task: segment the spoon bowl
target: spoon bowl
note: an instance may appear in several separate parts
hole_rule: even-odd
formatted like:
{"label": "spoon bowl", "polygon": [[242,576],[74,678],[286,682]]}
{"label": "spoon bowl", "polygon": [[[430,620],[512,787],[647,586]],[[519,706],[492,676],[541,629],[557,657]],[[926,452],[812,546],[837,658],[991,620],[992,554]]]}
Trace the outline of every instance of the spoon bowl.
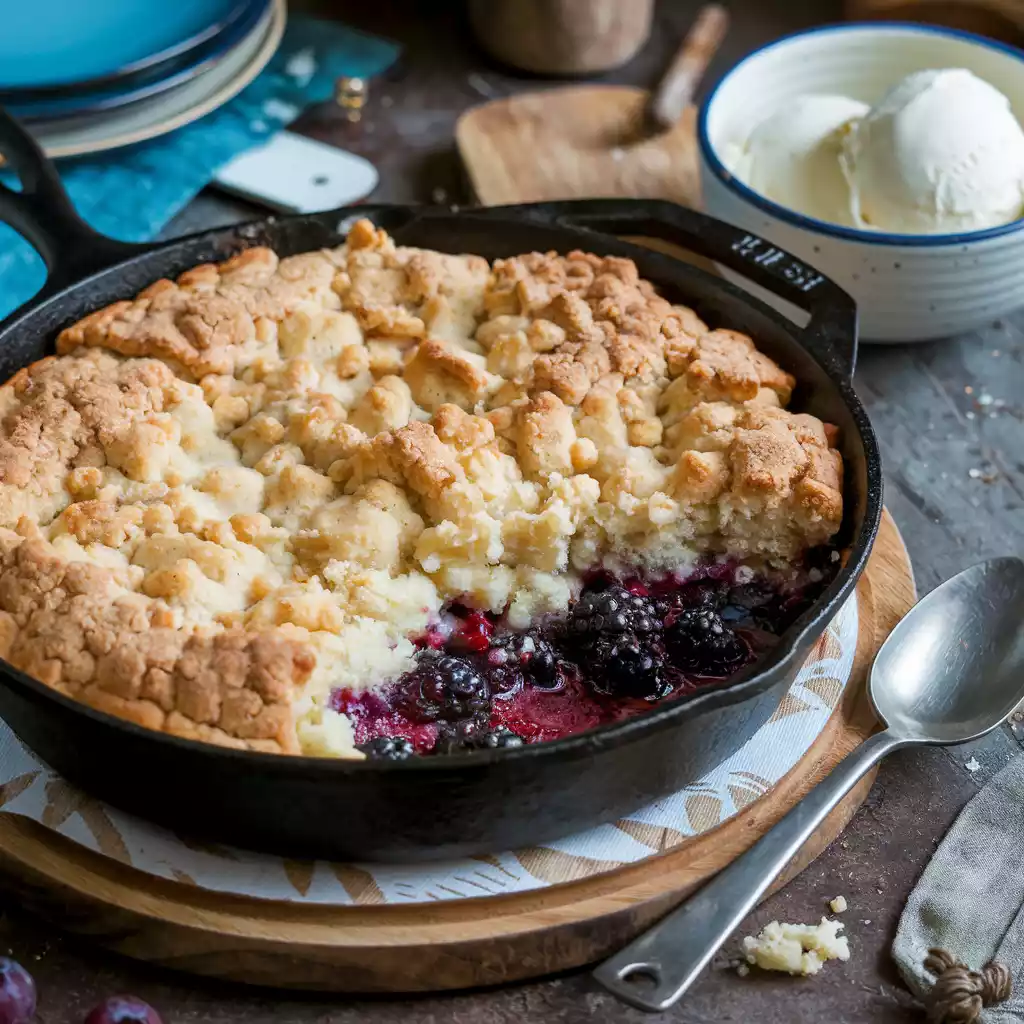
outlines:
{"label": "spoon bowl", "polygon": [[878,715],[893,735],[914,742],[945,745],[966,742],[989,732],[1005,720],[1024,696],[1024,561],[1007,557],[980,563],[959,574],[929,593],[894,629],[878,653],[869,677],[869,696]]}
{"label": "spoon bowl", "polygon": [[982,563],[962,572],[930,593],[896,626],[879,651],[869,677],[869,693],[876,712],[887,728],[877,733],[850,754],[771,829],[680,908],[594,971],[596,980],[625,1001],[646,1011],[664,1011],[682,996],[717,951],[840,800],[883,756],[899,748],[924,744],[950,745],[971,740],[998,727],[1024,698],[1024,561],[1007,557]]}

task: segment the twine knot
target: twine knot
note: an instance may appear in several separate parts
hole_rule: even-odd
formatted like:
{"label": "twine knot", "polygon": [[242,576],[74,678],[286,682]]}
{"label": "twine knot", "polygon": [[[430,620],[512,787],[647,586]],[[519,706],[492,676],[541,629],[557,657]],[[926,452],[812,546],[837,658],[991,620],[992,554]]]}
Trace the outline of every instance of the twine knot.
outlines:
{"label": "twine knot", "polygon": [[1006,1001],[1012,993],[1012,977],[1008,968],[996,961],[986,964],[979,973],[959,962],[946,950],[933,948],[929,950],[924,966],[936,979],[928,998],[928,1020],[934,1024],[974,1024],[979,1020],[982,1009]]}

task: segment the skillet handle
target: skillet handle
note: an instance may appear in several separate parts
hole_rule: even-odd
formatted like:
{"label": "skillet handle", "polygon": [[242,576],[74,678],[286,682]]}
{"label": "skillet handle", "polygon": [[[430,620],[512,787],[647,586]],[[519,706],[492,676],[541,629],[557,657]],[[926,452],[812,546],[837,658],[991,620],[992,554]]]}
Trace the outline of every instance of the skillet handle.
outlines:
{"label": "skillet handle", "polygon": [[788,253],[756,235],[683,206],[663,200],[596,199],[533,204],[519,208],[524,215],[556,225],[619,235],[643,235],[669,241],[732,269],[781,298],[810,313],[811,319],[802,334],[802,343],[829,369],[852,381],[857,355],[857,310],[853,299],[838,285]]}
{"label": "skillet handle", "polygon": [[149,246],[117,241],[97,232],[80,218],[63,186],[55,167],[25,128],[0,106],[0,154],[20,178],[21,190],[17,191],[0,183],[0,221],[8,224],[26,239],[43,257],[47,268],[47,279],[42,289],[21,311],[82,278],[145,251]]}

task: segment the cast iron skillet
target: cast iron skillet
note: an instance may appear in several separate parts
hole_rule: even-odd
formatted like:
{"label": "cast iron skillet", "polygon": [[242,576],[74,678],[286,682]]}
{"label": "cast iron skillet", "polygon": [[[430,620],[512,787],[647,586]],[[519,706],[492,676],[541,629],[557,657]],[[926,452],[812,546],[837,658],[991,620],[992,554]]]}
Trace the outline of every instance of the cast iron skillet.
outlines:
{"label": "cast iron skillet", "polygon": [[[40,293],[0,325],[0,380],[47,354],[57,330],[107,303],[130,296],[155,280],[262,243],[285,255],[337,244],[356,217],[369,217],[403,244],[495,258],[536,250],[585,250],[631,258],[668,298],[692,305],[709,324],[745,331],[800,381],[792,405],[840,426],[846,469],[845,513],[839,542],[849,550],[845,567],[815,605],[787,632],[773,653],[728,683],[658,707],[641,717],[543,745],[400,763],[357,762],[232,751],[151,732],[77,704],[0,661],[0,714],[23,740],[64,776],[110,802],[177,829],[253,848],[316,857],[409,860],[509,849],[554,838],[617,817],[694,780],[745,742],[771,715],[813,644],[855,586],[878,528],[882,496],[879,456],[870,425],[851,386],[856,350],[856,309],[849,296],[825,278],[757,237],[666,201],[614,200],[548,203],[458,212],[373,204],[210,231],[166,243],[130,246],[99,235],[78,218],[52,166],[22,130],[0,111],[0,148],[22,177],[22,193],[0,188],[0,215],[33,243],[48,263],[49,279]],[[616,235],[641,235],[667,240],[731,268],[812,314],[804,330],[734,286],[687,263],[619,240]]]}

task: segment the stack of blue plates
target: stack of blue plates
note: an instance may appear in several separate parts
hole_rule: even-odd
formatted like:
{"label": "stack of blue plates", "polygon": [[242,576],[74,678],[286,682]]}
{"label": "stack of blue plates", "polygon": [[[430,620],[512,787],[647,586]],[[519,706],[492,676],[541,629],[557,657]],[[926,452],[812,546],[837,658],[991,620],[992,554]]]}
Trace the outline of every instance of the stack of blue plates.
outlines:
{"label": "stack of blue plates", "polygon": [[175,0],[171,3],[137,0],[29,0],[5,5],[0,42],[0,103],[23,120],[52,156],[78,155],[153,137],[209,111],[235,94],[266,64],[279,42],[285,19],[285,0]]}

